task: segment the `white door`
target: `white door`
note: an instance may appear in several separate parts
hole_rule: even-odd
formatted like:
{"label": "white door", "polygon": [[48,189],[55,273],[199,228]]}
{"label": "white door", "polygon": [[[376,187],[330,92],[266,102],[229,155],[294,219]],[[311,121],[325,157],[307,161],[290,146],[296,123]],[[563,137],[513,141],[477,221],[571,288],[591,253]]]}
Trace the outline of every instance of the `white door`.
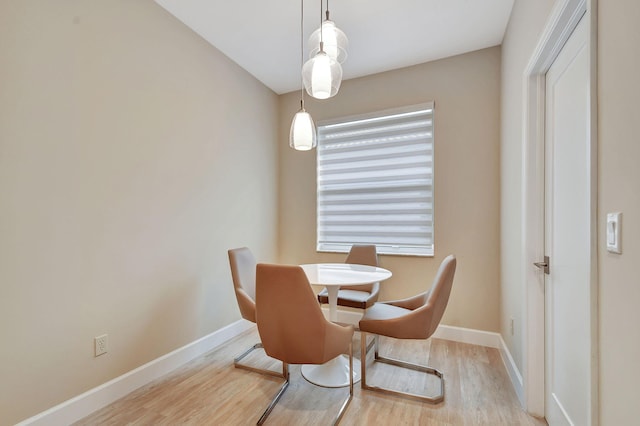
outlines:
{"label": "white door", "polygon": [[545,413],[549,425],[591,425],[591,307],[590,284],[591,251],[590,226],[591,221],[590,198],[589,77],[589,59],[587,47],[587,20],[583,18],[546,74],[545,139],[545,253],[549,259],[549,273],[545,278]]}

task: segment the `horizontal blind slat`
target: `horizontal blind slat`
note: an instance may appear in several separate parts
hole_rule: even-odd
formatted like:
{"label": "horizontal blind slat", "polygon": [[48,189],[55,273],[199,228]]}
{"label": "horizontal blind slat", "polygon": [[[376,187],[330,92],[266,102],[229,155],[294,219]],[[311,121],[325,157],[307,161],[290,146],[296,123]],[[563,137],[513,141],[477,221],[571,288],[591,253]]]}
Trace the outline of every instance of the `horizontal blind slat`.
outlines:
{"label": "horizontal blind slat", "polygon": [[348,251],[352,244],[376,244],[379,253],[422,255],[433,255],[433,103],[395,111],[388,111],[383,114],[352,118],[332,123],[322,123],[318,125],[317,172],[318,203],[317,208],[317,241],[319,250],[338,251]]}

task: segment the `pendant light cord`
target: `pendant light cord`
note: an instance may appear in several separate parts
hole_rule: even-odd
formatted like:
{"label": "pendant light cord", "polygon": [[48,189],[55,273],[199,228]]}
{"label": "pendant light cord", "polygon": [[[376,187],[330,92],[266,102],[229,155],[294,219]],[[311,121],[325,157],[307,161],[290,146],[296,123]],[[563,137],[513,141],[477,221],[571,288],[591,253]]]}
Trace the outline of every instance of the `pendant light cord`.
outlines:
{"label": "pendant light cord", "polygon": [[[304,14],[304,0],[301,0],[301,11],[300,34],[300,40],[301,62],[301,71],[304,65],[304,40],[303,42],[304,34],[303,28]],[[304,112],[304,86],[302,73],[300,73],[301,83],[301,108]]]}
{"label": "pendant light cord", "polygon": [[322,0],[320,0],[321,4],[320,11],[320,52],[324,52],[323,47],[323,37],[322,22],[322,7],[323,3]]}

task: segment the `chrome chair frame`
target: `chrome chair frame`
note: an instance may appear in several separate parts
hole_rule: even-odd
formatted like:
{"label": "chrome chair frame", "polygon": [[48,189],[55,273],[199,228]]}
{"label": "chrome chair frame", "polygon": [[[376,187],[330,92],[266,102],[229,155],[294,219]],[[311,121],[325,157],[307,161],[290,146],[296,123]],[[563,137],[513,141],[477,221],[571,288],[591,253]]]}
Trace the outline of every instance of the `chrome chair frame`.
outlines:
{"label": "chrome chair frame", "polygon": [[[264,424],[264,423],[275,406],[288,387],[290,383],[289,364],[283,363],[283,373],[285,376],[285,381],[280,388],[266,409],[261,416],[257,423],[258,426]],[[345,400],[332,424],[333,426],[338,425],[353,397],[353,342],[349,346],[349,368],[350,374],[349,395]]]}
{"label": "chrome chair frame", "polygon": [[[361,388],[414,399],[431,404],[437,404],[444,401],[445,387],[445,380],[442,372],[431,367],[393,358],[381,356],[379,352],[379,335],[405,340],[410,339],[425,340],[433,336],[446,309],[453,284],[457,261],[455,255],[449,255],[442,260],[430,289],[424,292],[408,298],[380,303],[376,303],[373,307],[366,311],[359,323],[361,335]],[[375,353],[373,362],[381,362],[397,367],[416,371],[437,377],[440,385],[439,393],[431,396],[420,393],[403,392],[399,390],[377,386],[367,385],[366,367],[368,349],[366,343],[367,333],[374,335],[375,347]]]}
{"label": "chrome chair frame", "polygon": [[440,385],[440,390],[438,394],[433,396],[429,396],[413,393],[400,391],[373,385],[367,385],[366,374],[367,355],[372,345],[366,345],[366,337],[367,333],[361,331],[361,388],[364,389],[402,397],[407,397],[432,404],[437,404],[444,401],[445,386],[443,373],[434,368],[396,359],[383,356],[379,354],[379,336],[374,334],[373,345],[375,349],[373,361],[421,372],[438,377]]}
{"label": "chrome chair frame", "polygon": [[283,366],[285,381],[280,388],[277,393],[259,419],[256,425],[262,425],[266,420],[269,415],[281,397],[289,386],[290,382],[289,364],[283,363]]}
{"label": "chrome chair frame", "polygon": [[[255,276],[242,274],[249,268],[254,272],[257,264],[250,250],[246,247],[241,247],[228,250],[229,261],[234,289],[241,315],[246,320],[255,323],[255,303],[254,296],[247,292],[246,285],[250,285],[251,281],[255,281]],[[282,374],[273,370],[254,367],[240,362],[254,350],[263,348],[263,344],[259,342],[246,350],[241,354],[234,358],[234,367],[262,374],[283,378],[285,378],[285,368],[283,364]]]}
{"label": "chrome chair frame", "polygon": [[[327,320],[324,316],[302,267],[290,265],[258,264],[256,268],[256,320],[259,334],[267,355],[289,365],[313,364],[318,365],[325,363],[342,354],[348,353],[349,361],[349,394],[342,404],[333,422],[334,426],[339,423],[352,400],[354,391],[353,380],[353,326],[340,326]],[[258,420],[257,425],[263,425],[290,384],[290,375],[286,369],[286,379]]]}
{"label": "chrome chair frame", "polygon": [[258,342],[244,352],[238,356],[234,358],[234,367],[263,374],[269,375],[280,378],[286,378],[288,373],[287,365],[283,363],[282,373],[272,370],[255,367],[246,364],[242,364],[240,361],[247,356],[253,351],[257,349],[262,349],[264,345],[260,342]]}

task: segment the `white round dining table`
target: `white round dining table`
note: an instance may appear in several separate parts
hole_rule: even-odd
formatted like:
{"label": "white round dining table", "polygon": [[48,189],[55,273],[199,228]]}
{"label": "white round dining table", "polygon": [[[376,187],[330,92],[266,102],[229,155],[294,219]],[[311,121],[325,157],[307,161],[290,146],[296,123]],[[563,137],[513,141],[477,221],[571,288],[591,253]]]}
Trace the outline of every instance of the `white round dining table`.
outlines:
{"label": "white round dining table", "polygon": [[[333,322],[337,322],[337,304],[338,292],[341,286],[349,286],[366,285],[383,281],[391,277],[392,273],[386,269],[378,267],[365,265],[340,263],[320,263],[316,264],[300,264],[311,284],[325,286],[327,290],[329,303],[329,319]],[[318,365],[303,365],[301,371],[304,378],[308,381],[319,386],[328,387],[340,387],[349,386],[349,362],[347,357],[341,355],[324,364]],[[353,378],[354,384],[360,380],[360,360],[353,359]]]}

